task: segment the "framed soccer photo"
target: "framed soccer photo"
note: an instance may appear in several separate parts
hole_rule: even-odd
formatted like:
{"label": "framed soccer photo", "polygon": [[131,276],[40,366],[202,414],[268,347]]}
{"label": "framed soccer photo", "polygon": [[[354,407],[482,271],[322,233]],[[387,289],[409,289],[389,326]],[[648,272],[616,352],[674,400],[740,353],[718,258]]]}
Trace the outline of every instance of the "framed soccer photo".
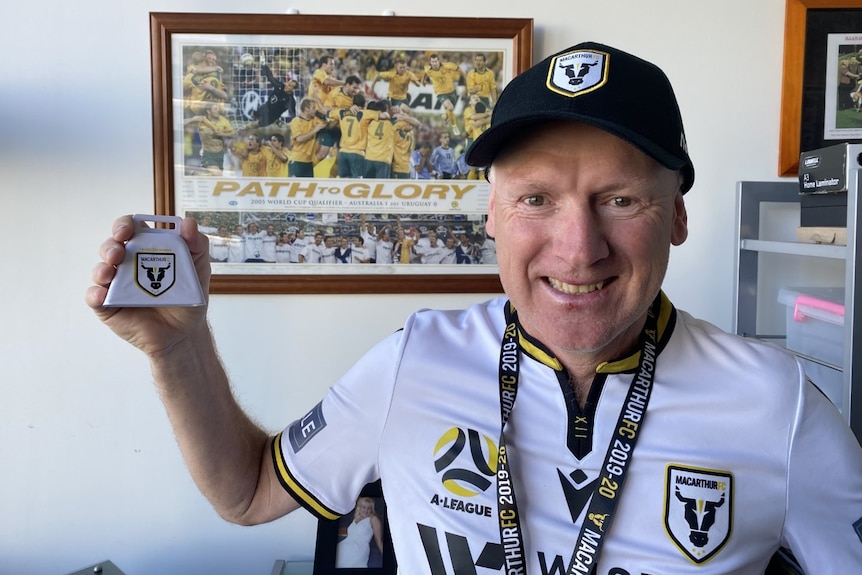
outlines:
{"label": "framed soccer photo", "polygon": [[463,156],[472,142],[489,124],[495,100],[507,82],[532,64],[532,19],[235,14],[150,13],[156,214],[194,217],[209,240],[213,275],[210,293],[434,293],[499,292],[495,243],[485,230],[489,189],[482,167],[468,167]]}
{"label": "framed soccer photo", "polygon": [[862,0],[786,0],[783,76],[780,117],[779,176],[797,176],[800,153],[845,142],[856,143],[862,141],[862,43]]}
{"label": "framed soccer photo", "polygon": [[313,566],[313,575],[394,575],[396,571],[396,564],[387,517],[386,506],[379,481],[364,486],[353,510],[339,519],[331,520],[319,519]]}

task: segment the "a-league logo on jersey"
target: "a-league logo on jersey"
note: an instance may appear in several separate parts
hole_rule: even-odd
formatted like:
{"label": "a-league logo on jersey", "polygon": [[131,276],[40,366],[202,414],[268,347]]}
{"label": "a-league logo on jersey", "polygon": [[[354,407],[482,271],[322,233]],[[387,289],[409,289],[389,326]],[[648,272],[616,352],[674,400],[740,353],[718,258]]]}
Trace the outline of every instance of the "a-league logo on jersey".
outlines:
{"label": "a-league logo on jersey", "polygon": [[558,55],[552,59],[548,73],[547,87],[556,93],[572,97],[590,92],[603,86],[607,81],[609,54],[604,52],[589,50],[577,50]]}
{"label": "a-league logo on jersey", "polygon": [[676,545],[689,559],[698,564],[704,563],[718,553],[728,540],[731,532],[733,516],[733,477],[730,472],[686,467],[672,464],[667,467],[665,487],[665,513],[664,522],[668,535]]}
{"label": "a-league logo on jersey", "polygon": [[470,429],[465,431],[457,427],[452,427],[441,436],[434,448],[435,470],[442,474],[441,479],[444,486],[448,491],[461,497],[472,497],[487,490],[492,484],[491,479],[496,475],[497,447],[493,440],[486,436],[481,436],[477,431]]}
{"label": "a-league logo on jersey", "polygon": [[170,289],[175,284],[175,253],[144,253],[138,252],[136,256],[135,278],[138,285],[152,295],[158,297]]}

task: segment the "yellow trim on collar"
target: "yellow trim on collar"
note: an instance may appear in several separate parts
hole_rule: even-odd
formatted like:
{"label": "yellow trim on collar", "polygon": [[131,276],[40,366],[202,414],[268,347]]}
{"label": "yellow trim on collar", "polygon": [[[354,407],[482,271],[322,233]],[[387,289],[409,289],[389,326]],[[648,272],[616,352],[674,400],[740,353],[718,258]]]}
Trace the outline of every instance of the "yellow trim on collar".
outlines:
{"label": "yellow trim on collar", "polygon": [[[553,369],[559,371],[564,368],[558,359],[542,346],[541,342],[531,340],[529,335],[519,330],[519,341],[523,351],[531,357]],[[629,356],[613,362],[603,362],[596,368],[596,373],[621,373],[636,369],[640,359],[640,350],[638,349]],[[656,340],[661,342],[667,331],[674,307],[663,291],[659,293],[661,298],[658,322],[658,332]]]}

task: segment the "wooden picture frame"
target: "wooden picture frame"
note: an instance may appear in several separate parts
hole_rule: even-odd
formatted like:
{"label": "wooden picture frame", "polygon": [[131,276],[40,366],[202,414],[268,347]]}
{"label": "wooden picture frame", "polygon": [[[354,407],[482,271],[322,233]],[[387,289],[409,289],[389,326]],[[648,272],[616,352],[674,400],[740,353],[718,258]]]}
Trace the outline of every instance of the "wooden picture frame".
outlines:
{"label": "wooden picture frame", "polygon": [[[387,510],[379,480],[364,487],[357,501],[357,507],[345,516],[334,520],[320,519],[318,524],[312,575],[395,575],[397,567],[387,520]],[[341,542],[347,538],[347,526],[353,521],[358,506],[370,503],[373,507],[373,513],[379,520],[382,527],[381,541],[382,549],[377,548],[372,534],[368,542],[369,548],[367,555],[360,558],[367,567],[346,566],[338,562],[355,556],[356,547],[344,552]],[[350,557],[345,557],[346,552]]]}
{"label": "wooden picture frame", "polygon": [[[483,53],[489,69],[497,75],[497,95],[507,81],[531,65],[533,19],[174,13],[150,13],[155,214],[193,216],[201,222],[207,216],[212,225],[202,226],[211,238],[213,269],[210,293],[501,293],[491,241],[483,234],[488,187],[485,179],[453,180],[334,178],[317,176],[321,164],[338,161],[332,152],[314,167],[316,175],[309,178],[243,175],[236,158],[260,153],[248,146],[273,149],[272,134],[281,132],[289,149],[289,119],[298,114],[302,99],[312,95],[311,74],[327,55],[336,56],[340,71],[358,76],[369,99],[387,100],[386,82],[373,80],[399,57],[409,57],[415,76],[424,76],[425,64],[435,52],[441,60],[458,57],[462,84],[471,58]],[[447,235],[467,236],[465,248],[482,241],[490,263],[475,265],[403,265],[380,263],[370,265],[288,264],[290,234],[309,231],[351,240],[369,222],[393,236],[403,232],[417,240],[431,229]],[[412,135],[418,139],[438,138],[448,131],[456,150],[468,141],[452,135],[466,132],[456,115],[454,124],[444,122],[443,104],[423,78],[423,86],[411,85],[407,108],[389,109],[420,120]],[[247,238],[258,247],[263,233],[250,224],[274,227],[266,237],[270,249],[272,233],[277,235],[284,263],[273,263],[272,258],[238,256],[231,262],[225,254]],[[263,105],[275,92],[276,82],[289,85],[294,101],[290,110],[264,121]],[[231,123],[232,137],[212,130],[216,122],[205,117],[213,107]],[[347,247],[335,251],[344,262],[359,261]],[[458,85],[456,111],[466,106],[464,85]],[[221,153],[201,145],[202,139],[223,142]],[[232,244],[228,226],[244,226]],[[476,247],[463,261],[480,261]]]}
{"label": "wooden picture frame", "polygon": [[[839,141],[824,141],[822,136],[823,128],[826,74],[826,50],[823,37],[827,32],[862,32],[862,28],[853,24],[852,20],[858,18],[862,21],[862,0],[786,0],[783,69],[780,114],[778,176],[797,176],[800,152],[840,143]],[[816,33],[809,32],[813,26]]]}

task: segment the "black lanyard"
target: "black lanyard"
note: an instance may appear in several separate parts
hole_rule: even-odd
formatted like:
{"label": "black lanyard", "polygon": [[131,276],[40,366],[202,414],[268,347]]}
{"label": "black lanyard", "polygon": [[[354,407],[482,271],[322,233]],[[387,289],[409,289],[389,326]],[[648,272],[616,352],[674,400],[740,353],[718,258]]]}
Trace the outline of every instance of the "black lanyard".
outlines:
{"label": "black lanyard", "polygon": [[[593,494],[578,536],[567,571],[567,575],[588,574],[595,570],[603,543],[611,524],[647,407],[654,381],[657,346],[657,329],[661,298],[660,293],[651,305],[640,340],[640,356],[637,370],[630,385],[598,479],[598,486]],[[507,575],[527,573],[523,533],[515,495],[514,485],[505,442],[505,427],[515,402],[519,380],[520,355],[521,351],[517,313],[508,301],[505,306],[506,326],[502,339],[500,356],[499,377],[501,424],[496,481],[497,485],[498,521]]]}

